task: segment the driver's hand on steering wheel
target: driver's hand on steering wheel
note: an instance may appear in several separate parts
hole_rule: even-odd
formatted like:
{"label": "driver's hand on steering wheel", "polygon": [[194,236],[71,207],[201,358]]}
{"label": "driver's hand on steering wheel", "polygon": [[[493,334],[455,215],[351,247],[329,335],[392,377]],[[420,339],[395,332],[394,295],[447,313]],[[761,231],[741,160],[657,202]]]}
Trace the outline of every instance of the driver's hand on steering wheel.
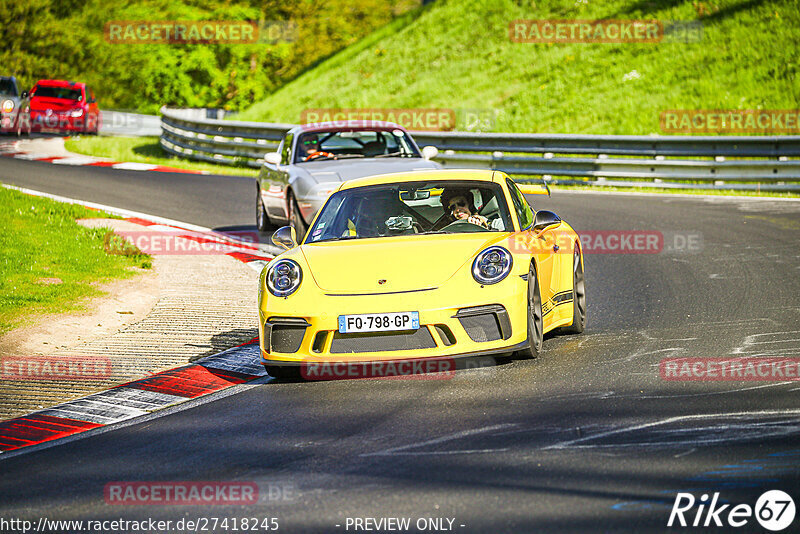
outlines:
{"label": "driver's hand on steering wheel", "polygon": [[466,220],[471,223],[488,229],[488,219],[484,216],[477,214],[473,214]]}
{"label": "driver's hand on steering wheel", "polygon": [[318,151],[310,154],[305,157],[304,161],[310,161],[319,157],[323,157],[334,158],[334,154],[327,152],[322,151]]}

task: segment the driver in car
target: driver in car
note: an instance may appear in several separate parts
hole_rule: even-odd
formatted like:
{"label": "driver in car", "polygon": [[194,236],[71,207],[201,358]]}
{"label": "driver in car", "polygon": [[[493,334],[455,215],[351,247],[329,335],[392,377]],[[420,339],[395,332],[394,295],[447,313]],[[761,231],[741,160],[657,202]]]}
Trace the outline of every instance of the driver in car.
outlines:
{"label": "driver in car", "polygon": [[489,229],[488,219],[478,213],[472,200],[473,194],[467,189],[445,189],[441,195],[441,202],[446,215],[450,217],[453,221],[464,220],[473,224]]}
{"label": "driver in car", "polygon": [[318,136],[314,134],[308,134],[300,141],[300,149],[304,152],[303,161],[310,161],[319,157],[333,157],[333,154],[326,152],[320,150],[320,144]]}

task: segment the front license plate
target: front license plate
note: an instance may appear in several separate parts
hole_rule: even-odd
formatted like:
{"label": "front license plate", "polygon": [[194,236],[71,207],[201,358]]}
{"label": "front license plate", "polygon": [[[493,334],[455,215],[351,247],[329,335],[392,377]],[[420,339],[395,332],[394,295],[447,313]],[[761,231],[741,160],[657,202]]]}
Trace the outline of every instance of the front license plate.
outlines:
{"label": "front license plate", "polygon": [[394,312],[392,313],[383,313],[348,315],[341,315],[338,317],[339,333],[378,332],[388,331],[415,330],[419,329],[419,312]]}

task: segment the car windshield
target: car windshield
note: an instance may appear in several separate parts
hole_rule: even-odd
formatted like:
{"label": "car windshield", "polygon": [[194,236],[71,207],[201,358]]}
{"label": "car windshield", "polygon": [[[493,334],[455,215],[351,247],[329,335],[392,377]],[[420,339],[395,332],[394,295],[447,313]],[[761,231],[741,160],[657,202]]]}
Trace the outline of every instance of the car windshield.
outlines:
{"label": "car windshield", "polygon": [[39,85],[34,90],[34,96],[39,97],[43,97],[63,99],[79,101],[82,100],[81,89],[73,89],[66,87],[59,87]]}
{"label": "car windshield", "polygon": [[0,79],[0,94],[11,96],[17,96],[17,91],[15,85],[11,79]]}
{"label": "car windshield", "polygon": [[430,234],[505,231],[513,231],[509,210],[502,188],[497,184],[484,182],[447,180],[449,181],[412,182],[363,187],[343,190],[331,196],[321,211],[305,242],[310,243],[335,240]]}
{"label": "car windshield", "polygon": [[328,132],[309,132],[301,134],[298,139],[294,163],[330,159],[369,158],[407,157],[421,157],[407,133],[399,129],[392,130],[370,130],[358,131],[348,130]]}

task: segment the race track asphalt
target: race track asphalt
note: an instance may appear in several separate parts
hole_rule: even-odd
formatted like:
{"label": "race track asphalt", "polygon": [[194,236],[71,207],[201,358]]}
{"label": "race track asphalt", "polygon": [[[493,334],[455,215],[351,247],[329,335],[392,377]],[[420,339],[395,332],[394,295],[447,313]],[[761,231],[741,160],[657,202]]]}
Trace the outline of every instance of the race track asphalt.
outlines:
{"label": "race track asphalt", "polygon": [[[589,317],[584,335],[548,337],[538,360],[515,360],[493,367],[463,371],[450,380],[365,380],[300,383],[273,381],[242,387],[165,415],[50,448],[0,460],[0,518],[145,519],[276,517],[283,532],[354,532],[352,518],[408,517],[413,525],[419,518],[453,518],[454,532],[664,532],[677,493],[720,494],[719,502],[753,504],[765,490],[784,489],[800,504],[800,381],[666,381],[658,373],[662,358],[688,357],[773,356],[800,358],[800,202],[555,191],[552,198],[529,196],[534,208],[554,210],[577,230],[650,231],[663,234],[665,249],[656,254],[585,254]],[[1,182],[217,228],[252,228],[255,185],[246,178],[58,167],[50,164],[1,159]],[[258,483],[263,500],[250,506],[112,506],[104,501],[103,487],[111,481],[242,481]],[[743,532],[759,531],[759,524],[751,517]]]}

